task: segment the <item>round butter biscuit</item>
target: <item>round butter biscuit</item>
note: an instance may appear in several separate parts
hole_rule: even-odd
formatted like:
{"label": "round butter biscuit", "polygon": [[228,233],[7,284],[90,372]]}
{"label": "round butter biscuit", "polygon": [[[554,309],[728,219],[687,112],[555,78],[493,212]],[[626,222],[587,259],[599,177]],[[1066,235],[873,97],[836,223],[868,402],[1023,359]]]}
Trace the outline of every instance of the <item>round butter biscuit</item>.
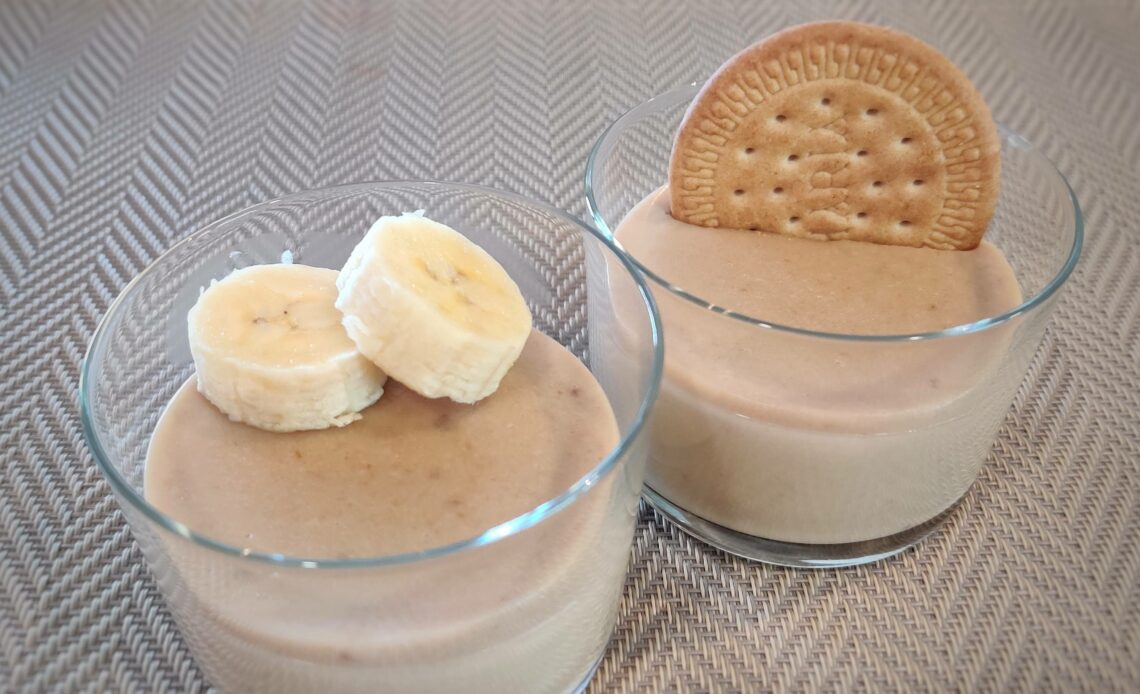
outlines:
{"label": "round butter biscuit", "polygon": [[978,245],[993,214],[999,190],[1001,142],[987,105],[965,75],[949,60],[927,44],[895,30],[855,22],[837,21],[803,25],[779,32],[733,57],[706,83],[684,117],[675,140],[670,163],[671,212],[680,221],[701,226],[748,229],[822,240],[844,239],[940,249],[971,249]]}

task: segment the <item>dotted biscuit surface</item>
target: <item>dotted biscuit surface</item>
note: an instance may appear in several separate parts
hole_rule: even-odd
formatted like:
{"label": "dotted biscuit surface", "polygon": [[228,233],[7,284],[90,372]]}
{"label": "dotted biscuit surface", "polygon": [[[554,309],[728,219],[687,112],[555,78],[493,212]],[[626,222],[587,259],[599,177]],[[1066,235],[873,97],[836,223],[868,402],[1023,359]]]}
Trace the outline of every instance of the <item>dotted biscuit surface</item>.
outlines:
{"label": "dotted biscuit surface", "polygon": [[942,249],[972,249],[980,242],[996,206],[1000,173],[1000,139],[987,106],[964,74],[939,52],[911,36],[886,28],[851,22],[825,22],[794,27],[774,35],[733,57],[709,80],[689,109],[677,133],[670,164],[671,212],[680,221],[703,226],[741,228],[823,240],[845,239]]}

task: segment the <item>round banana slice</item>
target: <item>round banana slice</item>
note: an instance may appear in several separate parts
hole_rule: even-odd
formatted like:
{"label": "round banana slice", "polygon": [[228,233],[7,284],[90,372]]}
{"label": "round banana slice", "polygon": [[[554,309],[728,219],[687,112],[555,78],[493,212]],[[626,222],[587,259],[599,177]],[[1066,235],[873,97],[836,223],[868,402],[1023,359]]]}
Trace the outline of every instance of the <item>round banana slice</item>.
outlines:
{"label": "round banana slice", "polygon": [[360,418],[359,412],[382,396],[386,375],[358,351],[341,325],[341,315],[335,306],[337,271],[288,263],[284,265],[256,265],[237,270],[204,291],[188,314],[189,339],[200,392],[232,420],[275,432],[320,429],[347,424]]}
{"label": "round banana slice", "polygon": [[516,361],[531,331],[531,314],[519,289],[502,266],[484,250],[457,231],[416,214],[380,218],[353,251],[336,282],[340,291],[335,306],[342,311],[344,328],[359,350],[396,380],[427,398],[447,397],[459,403],[473,403],[492,394],[511,365]]}

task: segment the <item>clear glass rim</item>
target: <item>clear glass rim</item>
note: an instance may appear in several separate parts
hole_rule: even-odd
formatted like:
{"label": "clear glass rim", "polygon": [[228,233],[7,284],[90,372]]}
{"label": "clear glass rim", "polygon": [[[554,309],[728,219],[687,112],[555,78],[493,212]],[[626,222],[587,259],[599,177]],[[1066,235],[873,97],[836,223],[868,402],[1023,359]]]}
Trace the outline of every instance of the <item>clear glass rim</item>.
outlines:
{"label": "clear glass rim", "polygon": [[999,129],[1004,138],[1017,138],[1050,166],[1067,190],[1074,217],[1073,241],[1066,259],[1056,274],[1045,286],[1013,308],[1001,314],[950,327],[939,331],[903,334],[868,335],[817,331],[764,320],[710,302],[671,283],[645,266],[622,248],[606,221],[597,202],[595,179],[598,162],[604,144],[625,128],[628,122],[656,109],[659,101],[695,96],[702,84],[693,82],[657,95],[625,112],[605,129],[592,147],[587,159],[584,180],[586,202],[590,217],[601,233],[611,239],[614,243],[650,281],[698,307],[757,328],[822,339],[858,342],[901,342],[933,340],[980,332],[1005,323],[1019,316],[1030,312],[1050,298],[1068,280],[1079,259],[1084,241],[1084,220],[1078,199],[1069,181],[1054,164],[1026,139],[1011,129],[999,123]]}
{"label": "clear glass rim", "polygon": [[[203,547],[226,555],[287,567],[310,569],[367,568],[409,564],[443,557],[491,544],[531,528],[574,502],[614,469],[629,450],[646,425],[649,412],[657,397],[663,370],[663,336],[656,302],[637,268],[612,240],[595,228],[547,203],[530,199],[518,194],[466,183],[424,180],[381,180],[346,184],[297,192],[254,204],[209,223],[170,247],[127,284],[107,309],[93,334],[80,369],[79,406],[83,435],[99,469],[114,491],[151,521],[170,532]],[[355,192],[403,186],[434,187],[481,194],[514,202],[549,213],[600,241],[625,268],[640,294],[648,315],[653,351],[649,382],[634,419],[617,444],[597,465],[558,495],[519,515],[468,539],[415,552],[369,557],[339,559],[295,557],[283,554],[253,551],[223,542],[197,532],[157,509],[123,477],[104,448],[94,422],[91,404],[92,358],[94,351],[102,346],[109,321],[141,280],[156,269],[167,257],[217,226],[265,208],[305,196]]]}

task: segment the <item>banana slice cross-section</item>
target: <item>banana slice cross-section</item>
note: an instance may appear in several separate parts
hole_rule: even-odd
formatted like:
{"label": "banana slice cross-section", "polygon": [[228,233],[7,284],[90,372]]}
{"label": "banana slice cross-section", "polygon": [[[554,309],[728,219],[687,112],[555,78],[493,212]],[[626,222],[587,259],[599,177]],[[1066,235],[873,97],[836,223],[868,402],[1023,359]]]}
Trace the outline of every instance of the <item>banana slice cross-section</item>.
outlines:
{"label": "banana slice cross-section", "polygon": [[231,419],[271,431],[284,432],[342,426],[360,418],[359,412],[380,398],[387,375],[358,351],[341,324],[341,313],[335,308],[337,271],[328,269],[290,264],[286,265],[257,265],[237,270],[205,290],[188,314],[189,339],[200,392]]}
{"label": "banana slice cross-section", "polygon": [[517,285],[494,258],[460,232],[416,213],[380,218],[353,251],[337,280],[339,291],[336,306],[344,316],[343,325],[360,352],[395,379],[427,398],[447,397],[459,403],[473,403],[493,393],[522,350],[531,330],[532,316]]}

